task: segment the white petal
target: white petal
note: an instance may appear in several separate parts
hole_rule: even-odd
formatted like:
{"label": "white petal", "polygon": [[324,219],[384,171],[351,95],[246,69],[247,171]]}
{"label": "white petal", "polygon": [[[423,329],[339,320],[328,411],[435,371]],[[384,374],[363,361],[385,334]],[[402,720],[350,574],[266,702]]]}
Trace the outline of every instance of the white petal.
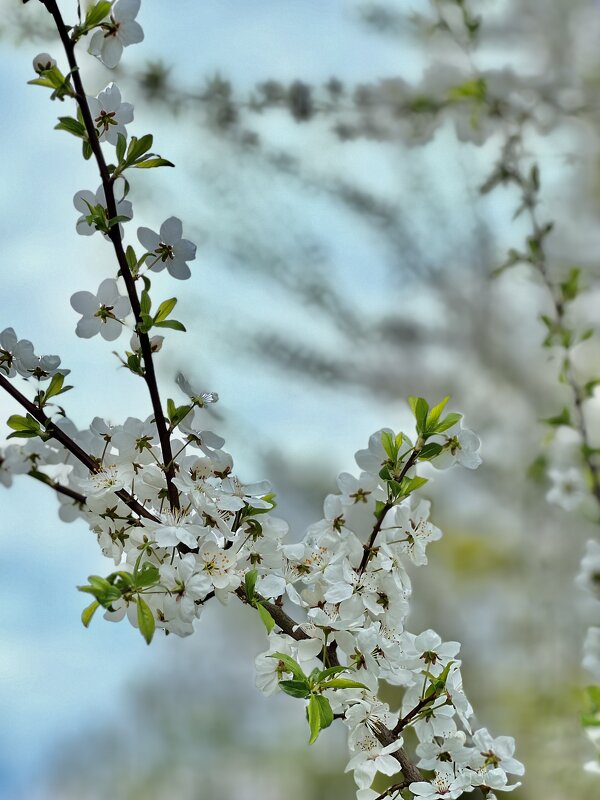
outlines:
{"label": "white petal", "polygon": [[91,318],[83,318],[77,323],[76,332],[77,336],[84,338],[90,338],[96,335],[100,331],[101,321],[98,317],[93,317]]}
{"label": "white petal", "polygon": [[118,35],[124,46],[128,46],[143,41],[144,37],[144,33],[142,27],[136,21],[130,20],[132,21],[126,21],[121,24]]}
{"label": "white petal", "polygon": [[118,292],[116,280],[108,278],[103,280],[98,289],[97,297],[99,302],[104,305],[112,305],[118,297]]}
{"label": "white petal", "polygon": [[182,238],[182,221],[174,216],[167,219],[160,227],[160,235],[163,242],[173,245]]}
{"label": "white petal", "polygon": [[109,318],[106,322],[102,322],[100,329],[101,336],[107,341],[114,341],[119,337],[124,327],[117,321]]}
{"label": "white petal", "polygon": [[141,3],[141,0],[117,0],[113,7],[112,13],[116,20],[130,19],[134,19],[137,15],[139,11]]}
{"label": "white petal", "polygon": [[86,201],[90,203],[93,207],[97,202],[95,194],[88,190],[83,190],[76,193],[73,199],[74,208],[87,216],[90,212]]}
{"label": "white petal", "polygon": [[123,45],[120,40],[120,39],[115,36],[109,36],[104,42],[104,43],[100,57],[101,61],[109,68],[115,68],[118,64],[121,58],[123,50]]}
{"label": "white petal", "polygon": [[158,234],[146,227],[139,227],[137,233],[138,239],[142,245],[148,252],[152,252],[157,249],[160,242],[160,238]]}
{"label": "white petal", "polygon": [[179,258],[185,261],[194,260],[196,256],[196,245],[190,241],[185,239],[182,239],[174,245],[173,249],[175,257]]}
{"label": "white petal", "polygon": [[84,316],[93,316],[98,308],[98,300],[90,291],[80,291],[75,293],[71,296],[70,303],[73,309]]}
{"label": "white petal", "polygon": [[185,261],[173,259],[166,262],[167,269],[170,275],[174,278],[180,280],[185,280],[191,277],[191,271]]}
{"label": "white petal", "polygon": [[99,57],[101,53],[104,42],[104,35],[103,31],[99,28],[93,35],[90,41],[88,52],[92,55]]}

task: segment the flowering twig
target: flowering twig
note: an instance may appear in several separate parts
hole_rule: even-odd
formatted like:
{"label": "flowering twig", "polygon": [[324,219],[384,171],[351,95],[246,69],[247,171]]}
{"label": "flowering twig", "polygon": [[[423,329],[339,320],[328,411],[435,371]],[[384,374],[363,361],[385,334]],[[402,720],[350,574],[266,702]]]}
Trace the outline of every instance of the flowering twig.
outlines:
{"label": "flowering twig", "polygon": [[[135,282],[126,258],[118,225],[111,225],[108,235],[113,245],[119,268],[119,273],[124,280],[134,316],[144,364],[144,379],[148,387],[162,451],[164,468],[171,508],[176,509],[180,508],[179,494],[173,483],[175,471],[170,439],[160,398],[149,335],[140,329],[141,319],[141,310]],[[115,219],[118,215],[113,183],[111,179],[88,104],[75,54],[75,44],[70,37],[56,0],[41,0],[53,17],[71,69],[76,101],[80,109],[90,145],[98,167],[107,205],[108,219]]]}

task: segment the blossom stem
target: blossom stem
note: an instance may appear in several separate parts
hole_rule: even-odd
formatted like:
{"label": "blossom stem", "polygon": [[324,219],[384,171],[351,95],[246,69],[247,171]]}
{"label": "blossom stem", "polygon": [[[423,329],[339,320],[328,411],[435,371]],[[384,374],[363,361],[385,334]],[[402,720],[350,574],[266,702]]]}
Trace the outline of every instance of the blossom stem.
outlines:
{"label": "blossom stem", "polygon": [[[364,573],[370,558],[377,536],[381,529],[384,519],[388,512],[396,503],[388,500],[382,509],[370,536],[368,543],[364,546],[364,550],[361,562],[358,569],[358,575],[360,576]],[[412,466],[416,463],[420,450],[415,448],[403,468],[397,480],[401,482]]]}
{"label": "blossom stem", "polygon": [[[515,180],[524,188],[523,204],[526,209],[532,228],[531,240],[536,242],[537,247],[532,256],[532,264],[538,271],[547,289],[553,305],[556,322],[562,329],[565,318],[565,304],[559,293],[557,286],[551,278],[549,274],[543,229],[536,213],[536,195],[530,197],[525,189],[523,179],[520,174],[515,174]],[[590,439],[583,409],[583,402],[584,398],[581,388],[573,374],[572,364],[569,346],[565,346],[565,368],[564,373],[565,381],[571,390],[576,418],[574,427],[581,436],[582,446],[581,450],[583,459],[589,471],[592,485],[592,494],[600,507],[600,469],[592,454],[593,450]]]}
{"label": "blossom stem", "polygon": [[393,734],[399,735],[415,717],[435,699],[435,697],[431,697],[422,698],[413,709],[412,709],[401,719],[393,730]]}
{"label": "blossom stem", "polygon": [[[139,330],[141,319],[141,310],[134,279],[128,265],[118,225],[112,225],[108,234],[114,248],[119,267],[119,272],[123,278],[134,316],[144,363],[144,378],[149,392],[163,456],[164,470],[171,509],[180,509],[179,494],[173,482],[175,471],[170,439],[159,393],[149,336]],[[56,0],[41,0],[53,18],[67,57],[72,75],[76,101],[80,109],[90,145],[96,161],[105,195],[109,220],[117,216],[117,207],[113,186],[91,113],[88,105],[75,54],[75,44],[70,37]]]}

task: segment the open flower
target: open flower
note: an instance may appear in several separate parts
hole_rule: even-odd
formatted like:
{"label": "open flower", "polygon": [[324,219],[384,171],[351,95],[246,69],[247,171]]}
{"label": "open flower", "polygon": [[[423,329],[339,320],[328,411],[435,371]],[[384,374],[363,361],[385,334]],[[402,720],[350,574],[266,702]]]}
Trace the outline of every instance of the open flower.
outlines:
{"label": "open flower", "polygon": [[120,90],[115,83],[111,83],[95,97],[88,97],[88,103],[93,120],[99,136],[99,141],[106,141],[116,146],[119,133],[127,136],[125,125],[133,120],[133,105],[129,103],[122,103]]}
{"label": "open flower", "polygon": [[191,272],[186,262],[196,259],[196,246],[190,241],[182,238],[182,221],[175,217],[170,217],[161,225],[159,234],[145,227],[138,228],[138,240],[150,255],[147,261],[148,266],[153,271],[158,272],[163,270],[165,266],[172,277],[182,280],[190,277]]}
{"label": "open flower", "polygon": [[122,320],[130,312],[131,308],[128,298],[119,294],[117,281],[113,279],[105,279],[100,285],[96,295],[86,291],[77,292],[71,296],[71,307],[83,316],[77,324],[76,333],[80,338],[90,338],[99,333],[106,341],[113,341],[119,337],[123,327]]}
{"label": "open flower", "polygon": [[460,465],[469,469],[475,469],[483,462],[479,452],[481,444],[479,437],[472,430],[462,427],[462,423],[458,434],[452,437],[448,437],[439,456],[431,462],[438,469],[445,469],[454,465]]}
{"label": "open flower", "polygon": [[33,344],[28,340],[19,340],[13,328],[7,328],[0,333],[0,372],[10,378],[14,377],[17,372],[24,376],[28,376],[28,370],[33,364],[35,360],[34,349]]}
{"label": "open flower", "polygon": [[144,38],[143,28],[134,20],[140,10],[141,0],[116,0],[112,8],[110,17],[93,35],[90,42],[89,52],[100,59],[104,65],[111,69],[117,66],[121,58],[124,47],[141,42]]}

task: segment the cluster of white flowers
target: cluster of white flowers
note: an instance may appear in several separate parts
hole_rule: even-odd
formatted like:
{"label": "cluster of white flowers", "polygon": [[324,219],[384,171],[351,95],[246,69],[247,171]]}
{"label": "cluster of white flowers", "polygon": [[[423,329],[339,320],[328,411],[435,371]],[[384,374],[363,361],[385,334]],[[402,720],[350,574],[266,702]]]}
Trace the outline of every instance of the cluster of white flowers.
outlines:
{"label": "cluster of white flowers", "polygon": [[25,378],[34,378],[39,381],[45,381],[60,373],[65,376],[71,371],[60,367],[61,359],[55,355],[37,356],[34,351],[34,346],[30,341],[25,339],[19,340],[13,328],[8,327],[0,333],[0,373],[11,379],[17,374]]}
{"label": "cluster of white flowers", "polygon": [[[349,672],[355,681],[334,678],[320,687],[320,695],[348,727],[349,767],[354,773],[360,800],[370,800],[378,795],[370,788],[377,771],[392,776],[401,770],[395,755],[403,745],[403,732],[411,726],[419,739],[417,767],[434,772],[431,780],[411,783],[413,795],[428,798],[455,798],[479,785],[491,791],[515,789],[508,776],[524,774],[522,765],[514,759],[514,740],[508,737],[492,738],[485,728],[472,732],[472,709],[463,690],[457,642],[443,642],[432,629],[416,635],[404,629],[412,588],[404,563],[427,564],[426,545],[441,538],[441,531],[429,521],[429,502],[405,496],[418,479],[413,465],[426,445],[413,446],[407,438],[384,428],[371,436],[368,448],[357,453],[358,477],[343,472],[338,479],[339,493],[325,498],[323,519],[310,526],[300,543],[287,543],[288,524],[272,514],[274,504],[268,483],[245,484],[233,473],[233,461],[219,436],[195,427],[192,410],[171,442],[179,457],[175,484],[179,493],[177,509],[164,508],[167,489],[155,420],[130,418],[122,425],[111,425],[97,417],[86,432],[79,432],[67,419],[57,423],[75,442],[98,460],[98,471],[91,472],[53,442],[8,447],[0,456],[0,477],[8,485],[11,472],[20,473],[63,462],[72,465],[65,487],[86,497],[85,503],[62,495],[62,519],[85,518],[104,552],[119,569],[106,580],[93,575],[87,588],[110,621],[127,617],[134,626],[148,625],[139,608],[153,617],[151,625],[182,637],[191,634],[206,601],[214,595],[225,604],[234,593],[263,607],[263,614],[287,601],[301,610],[303,621],[289,636],[270,624],[269,649],[256,660],[257,686],[268,695],[286,686],[286,680],[295,676],[281,656],[286,656],[307,674],[324,667]],[[451,452],[456,463],[479,461],[477,436],[463,429],[462,439],[472,447],[464,451],[455,445],[458,437],[446,435],[439,454]],[[377,696],[379,680],[404,689],[400,710],[392,711]],[[405,486],[396,502],[392,497],[390,470]],[[384,745],[378,735],[381,724],[394,733],[392,741]],[[250,598],[245,591],[250,575],[254,584]],[[131,500],[140,505],[134,514]]]}
{"label": "cluster of white flowers", "polygon": [[[76,335],[116,340],[133,310],[135,332],[122,364],[148,382],[154,413],[146,419],[131,417],[116,425],[97,417],[83,432],[61,413],[50,416],[53,398],[65,391],[59,357],[35,357],[30,341],[19,340],[11,328],[0,334],[0,376],[5,389],[15,376],[53,378],[47,390],[22,403],[32,414],[10,417],[11,436],[25,438],[27,443],[0,448],[0,482],[9,487],[13,475],[27,473],[57,489],[62,520],[84,519],[116,569],[106,577],[94,575],[80,589],[93,599],[81,616],[86,626],[99,608],[109,620],[129,619],[149,643],[157,629],[180,636],[190,636],[206,602],[215,597],[225,605],[233,596],[257,611],[269,633],[269,648],[256,659],[256,684],[266,695],[280,690],[305,702],[312,741],[338,717],[347,726],[350,757],[347,769],[353,771],[359,800],[374,800],[373,780],[378,771],[390,776],[407,772],[403,733],[411,727],[419,742],[417,767],[431,773],[428,780],[408,761],[411,794],[422,798],[451,800],[479,786],[490,800],[498,790],[510,791],[519,785],[510,777],[524,774],[510,737],[493,738],[485,728],[472,731],[473,711],[463,689],[458,642],[445,642],[431,629],[416,635],[405,629],[412,589],[406,565],[427,565],[427,546],[443,533],[429,519],[430,503],[415,494],[428,481],[416,472],[421,461],[442,469],[458,464],[474,470],[481,462],[479,438],[462,425],[460,413],[443,414],[448,398],[431,408],[423,398],[409,398],[416,422],[415,444],[404,434],[383,428],[372,435],[367,448],[356,453],[359,476],[343,472],[338,479],[339,492],[325,498],[323,518],[310,526],[301,541],[289,542],[287,523],[274,515],[275,501],[267,482],[247,484],[236,474],[221,437],[202,428],[202,408],[218,400],[215,393],[195,391],[181,374],[176,381],[187,397],[185,406],[169,400],[165,416],[153,375],[151,354],[161,349],[162,336],[147,336],[154,327],[184,328],[169,316],[177,299],[165,300],[153,314],[148,272],[166,269],[174,279],[188,279],[197,248],[183,236],[182,221],[170,216],[157,232],[141,227],[136,234],[146,253],[139,259],[131,245],[125,249],[121,224],[134,216],[122,172],[137,165],[162,166],[170,163],[149,154],[152,136],[126,141],[133,111],[113,83],[95,98],[77,99],[87,105],[87,129],[80,120],[62,118],[62,125],[84,140],[84,155],[93,138],[116,147],[117,162],[97,192],[77,192],[74,203],[81,215],[76,228],[84,236],[99,231],[113,242],[127,296],[113,277],[102,281],[96,294],[83,290],[72,295],[71,305],[81,316]],[[111,68],[118,63],[124,47],[144,38],[136,18],[141,0],[119,0],[91,5],[78,35],[93,32],[89,50]],[[50,86],[63,100],[70,90],[48,53],[33,59],[40,85]],[[400,709],[392,710],[377,697],[380,680],[403,689]],[[299,622],[286,613],[284,605],[296,606]],[[124,185],[118,201],[113,195],[116,178]],[[136,280],[145,286],[138,301]]]}

